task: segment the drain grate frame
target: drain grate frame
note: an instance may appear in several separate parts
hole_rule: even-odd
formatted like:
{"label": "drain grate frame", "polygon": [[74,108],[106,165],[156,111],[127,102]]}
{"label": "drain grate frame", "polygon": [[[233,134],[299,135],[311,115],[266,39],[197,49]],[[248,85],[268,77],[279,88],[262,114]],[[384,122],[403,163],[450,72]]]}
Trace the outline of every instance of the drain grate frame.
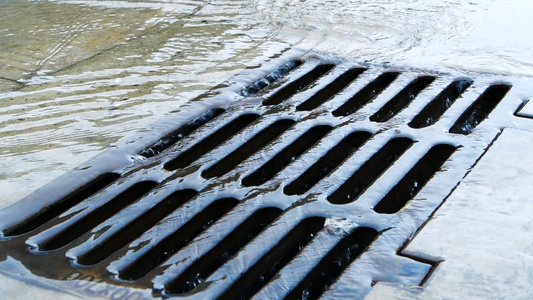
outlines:
{"label": "drain grate frame", "polygon": [[[265,267],[274,269],[264,282],[251,281],[249,291],[242,294],[243,298],[291,298],[302,291],[326,262],[321,261],[345,238],[366,229],[371,230],[374,236],[361,252],[328,281],[325,293],[312,292],[313,297],[363,297],[376,281],[388,281],[408,286],[422,284],[438,263],[397,255],[398,251],[428,219],[505,127],[533,130],[531,122],[512,115],[523,100],[525,87],[532,79],[459,72],[439,73],[421,70],[358,64],[346,60],[312,55],[300,60],[302,52],[294,51],[270,62],[253,76],[248,73],[194,101],[202,104],[204,108],[178,113],[151,129],[159,139],[148,133],[141,139],[125,138],[118,150],[109,150],[87,163],[0,213],[0,253],[21,262],[36,276],[78,282],[95,280],[98,286],[128,287],[130,293],[146,297],[222,298],[241,295],[240,275],[251,272],[260,277]],[[388,143],[395,139],[412,141],[354,196],[346,200],[331,200],[331,195],[360,170]],[[454,148],[427,175],[416,192],[391,211],[380,209],[380,204],[397,185],[410,180],[425,156],[439,145]],[[297,192],[286,191],[288,186],[307,172],[339,144],[356,133],[365,134],[342,159],[325,164],[327,170]],[[261,259],[283,244],[299,240],[290,234],[301,221],[310,218],[322,220],[297,251],[288,255],[276,253],[270,261]],[[441,94],[460,79],[467,86],[428,123],[413,126],[412,121],[433,101],[442,101]],[[432,78],[406,102],[402,100],[386,118],[372,118],[417,78]],[[491,86],[511,86],[482,117],[470,112]],[[108,245],[108,241],[127,230],[129,223],[151,217],[118,244]],[[272,212],[249,237],[242,230],[261,211]],[[143,186],[139,195],[112,209],[113,200],[137,185]],[[218,172],[208,172],[248,143],[254,144]],[[451,129],[468,114],[474,116],[473,128],[463,132]],[[240,239],[223,260],[213,263],[213,254],[229,248],[229,237]],[[152,207],[165,207],[165,202],[175,196],[182,198],[170,207],[168,213],[153,213]],[[85,218],[101,211],[108,213],[85,227],[75,227]],[[281,128],[268,134],[268,140],[253,138],[274,124],[283,124]],[[53,240],[70,227],[78,230],[69,239]],[[198,266],[208,270],[200,277],[190,276]],[[299,139],[310,133],[312,140],[305,146]],[[406,265],[414,271],[409,275],[401,274]],[[179,240],[179,246],[167,245],[167,240]],[[182,163],[175,163],[181,155],[189,155]],[[59,266],[51,269],[43,258]],[[80,293],[91,294],[79,284]],[[177,280],[186,288],[175,288]],[[137,262],[151,262],[148,268]],[[338,79],[348,72],[351,77]],[[97,255],[99,247],[107,250]]]}

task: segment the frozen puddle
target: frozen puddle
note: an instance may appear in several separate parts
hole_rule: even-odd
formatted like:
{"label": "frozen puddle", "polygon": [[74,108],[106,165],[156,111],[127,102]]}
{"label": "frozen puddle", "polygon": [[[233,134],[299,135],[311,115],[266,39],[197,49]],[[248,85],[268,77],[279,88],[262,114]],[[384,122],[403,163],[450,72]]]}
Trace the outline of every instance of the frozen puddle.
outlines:
{"label": "frozen puddle", "polygon": [[[0,212],[0,256],[8,258],[0,266],[3,272],[54,287],[79,295],[114,298],[118,292],[125,299],[180,296],[202,299],[252,298],[265,299],[316,299],[321,297],[362,298],[379,282],[419,290],[441,270],[443,249],[426,247],[427,242],[408,243],[431,217],[440,213],[439,207],[452,201],[459,191],[466,189],[479,168],[476,164],[488,148],[520,130],[533,130],[533,120],[515,115],[530,95],[531,78],[454,71],[442,72],[358,63],[327,54],[305,54],[299,50],[292,50],[264,64],[261,69],[244,72],[193,101],[191,107],[163,118],[141,135],[125,137],[117,145]],[[461,183],[473,166],[475,170]]]}

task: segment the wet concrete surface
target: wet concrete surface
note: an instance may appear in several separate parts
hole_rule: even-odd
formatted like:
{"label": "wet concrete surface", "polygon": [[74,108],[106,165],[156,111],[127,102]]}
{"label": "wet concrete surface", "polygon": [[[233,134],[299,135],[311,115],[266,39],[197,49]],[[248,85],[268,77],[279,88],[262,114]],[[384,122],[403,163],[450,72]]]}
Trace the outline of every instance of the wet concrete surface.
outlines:
{"label": "wet concrete surface", "polygon": [[529,198],[531,182],[533,175],[530,165],[531,158],[521,150],[531,145],[532,133],[520,130],[506,129],[486,154],[431,219],[425,227],[410,243],[404,250],[404,254],[423,256],[441,262],[426,287],[417,293],[382,282],[376,284],[367,299],[451,299],[455,298],[476,299],[531,299],[533,292],[531,286],[533,258],[533,239],[531,238],[533,206]]}
{"label": "wet concrete surface", "polygon": [[145,127],[246,67],[256,65],[258,57],[274,55],[291,46],[272,38],[278,29],[256,15],[243,1],[228,1],[209,4],[202,1],[168,2],[118,2],[110,1],[88,2],[10,1],[2,4],[0,26],[3,30],[0,46],[0,75],[2,79],[0,113],[1,167],[0,179],[3,191],[0,207],[5,207],[40,186],[98,153],[122,137]]}
{"label": "wet concrete surface", "polygon": [[[246,68],[255,68],[269,57],[274,57],[293,47],[332,52],[337,55],[379,64],[388,63],[440,70],[453,69],[533,76],[533,45],[522,36],[533,27],[530,17],[531,5],[517,1],[494,1],[476,4],[464,0],[433,5],[414,0],[404,4],[387,1],[371,4],[337,1],[226,1],[40,1],[6,0],[0,3],[0,186],[1,190],[0,209],[8,206],[109,147],[125,136],[134,136],[159,119],[188,105],[188,101]],[[516,291],[512,298],[530,299],[531,239],[528,234],[530,222],[524,213],[532,209],[527,204],[527,185],[533,177],[527,169],[515,175],[524,165],[519,150],[529,143],[526,139],[509,148],[505,145],[527,135],[507,130],[496,143],[497,149],[489,152],[467,178],[468,182],[454,194],[406,250],[444,260],[425,288],[392,286],[378,283],[369,295],[371,299],[419,297],[423,299],[506,296]],[[41,298],[76,298],[82,295],[52,292],[46,287],[31,285],[2,276],[0,290],[10,298],[24,298],[37,295]],[[506,163],[504,171],[514,173],[506,184],[501,178],[483,177],[492,170],[501,169],[500,158],[512,156],[513,160]],[[514,209],[500,215],[480,209],[488,199],[496,201],[500,210]],[[456,227],[471,215],[477,215],[466,226],[477,232],[464,232]],[[514,228],[513,238],[500,240],[506,233],[505,228]],[[500,225],[488,231],[483,224],[495,221]],[[515,188],[513,176],[520,177],[520,188]],[[509,188],[496,191],[487,188],[495,185]],[[498,244],[496,253],[487,245]],[[453,246],[459,240],[464,247]],[[503,274],[500,266],[508,267]],[[520,248],[514,248],[519,239]]]}

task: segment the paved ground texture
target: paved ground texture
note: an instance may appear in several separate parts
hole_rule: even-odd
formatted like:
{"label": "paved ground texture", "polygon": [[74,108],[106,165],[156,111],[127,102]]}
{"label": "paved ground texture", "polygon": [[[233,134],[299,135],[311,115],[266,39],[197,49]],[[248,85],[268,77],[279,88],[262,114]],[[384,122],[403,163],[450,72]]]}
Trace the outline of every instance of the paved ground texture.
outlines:
{"label": "paved ground texture", "polygon": [[[293,48],[329,52],[358,61],[385,64],[393,63],[438,71],[452,69],[533,77],[533,44],[526,35],[533,30],[532,5],[519,1],[496,1],[480,4],[463,1],[429,5],[422,0],[399,4],[394,1],[372,4],[361,1],[266,1],[228,0],[212,1],[190,0],[180,1],[2,0],[0,6],[0,209],[7,207],[49,182],[113,145],[122,137],[138,134],[157,120],[188,105],[188,101],[247,68],[256,68],[263,62]],[[533,158],[529,153],[533,145],[533,133],[508,125],[448,198],[403,250],[403,253],[440,262],[423,286],[404,286],[381,282],[376,282],[366,299],[533,299],[533,206],[530,189],[533,178]],[[78,299],[81,294],[12,279],[26,274],[0,274],[0,293],[7,299]],[[523,117],[533,117],[533,106],[529,103],[520,111]],[[18,263],[9,259],[2,264],[13,264],[13,270],[22,270]]]}

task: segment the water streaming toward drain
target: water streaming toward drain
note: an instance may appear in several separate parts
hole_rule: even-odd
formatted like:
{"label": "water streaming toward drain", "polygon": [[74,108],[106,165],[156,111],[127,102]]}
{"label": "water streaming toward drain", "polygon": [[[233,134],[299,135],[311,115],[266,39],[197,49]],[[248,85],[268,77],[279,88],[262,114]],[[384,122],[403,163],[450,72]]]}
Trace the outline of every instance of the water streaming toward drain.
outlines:
{"label": "water streaming toward drain", "polygon": [[98,1],[37,1],[11,0],[2,2],[0,17],[1,36],[5,43],[0,43],[0,97],[3,103],[0,108],[0,185],[3,191],[0,207],[5,207],[99,152],[122,137],[143,129],[169,111],[176,109],[206,89],[216,85],[259,56],[275,54],[279,51],[292,46],[309,47],[329,51],[361,61],[402,64],[427,68],[453,67],[462,69],[533,75],[533,44],[521,36],[525,29],[533,27],[533,22],[529,15],[533,5],[522,1],[493,1],[475,4],[470,1],[457,1],[440,3],[383,1],[369,3],[360,1],[314,0],[304,2],[263,0],[245,1],[225,1],[209,4],[199,1],[170,2]]}
{"label": "water streaming toward drain", "polygon": [[432,68],[449,67],[453,68],[501,73],[533,75],[533,43],[524,40],[524,34],[533,27],[533,20],[529,17],[533,8],[532,3],[517,0],[513,1],[493,1],[475,2],[466,0],[446,1],[430,3],[422,0],[402,1],[387,0],[377,1],[309,0],[305,1],[275,0],[252,0],[253,5],[257,11],[274,22],[283,25],[285,31],[307,35],[303,43],[315,48],[342,54],[360,61],[370,61],[378,63],[390,63]]}
{"label": "water streaming toward drain", "polygon": [[[254,68],[268,57],[276,56],[292,47],[312,48],[363,61],[381,64],[390,62],[443,71],[448,67],[471,71],[484,71],[533,76],[533,47],[520,33],[525,28],[533,28],[529,13],[533,5],[521,2],[494,1],[478,4],[462,1],[429,4],[421,1],[402,3],[395,1],[366,2],[333,0],[327,1],[219,1],[209,4],[199,1],[166,2],[104,1],[36,1],[11,0],[0,3],[0,37],[9,43],[0,43],[0,145],[0,186],[2,190],[1,209],[108,147],[124,136],[134,137],[136,133],[150,130],[147,126],[173,110],[205,111],[205,107],[187,101],[246,67]],[[243,96],[254,92],[277,79],[278,73],[273,72],[271,80],[256,83]],[[298,66],[289,64],[279,69],[281,73]]]}

